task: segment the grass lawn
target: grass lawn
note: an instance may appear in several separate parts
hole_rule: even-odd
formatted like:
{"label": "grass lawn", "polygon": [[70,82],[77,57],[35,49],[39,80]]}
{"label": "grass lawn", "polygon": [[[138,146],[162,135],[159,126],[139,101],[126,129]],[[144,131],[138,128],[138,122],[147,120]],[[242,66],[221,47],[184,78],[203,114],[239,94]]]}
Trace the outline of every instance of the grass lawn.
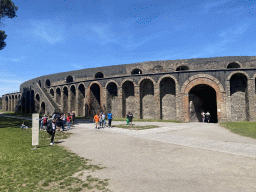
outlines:
{"label": "grass lawn", "polygon": [[124,125],[113,125],[112,127],[122,128],[126,129],[137,130],[141,130],[148,129],[157,128],[160,126],[153,125],[139,126]]}
{"label": "grass lawn", "polygon": [[[31,121],[17,119],[0,117],[0,191],[22,191],[26,192],[31,191],[94,191],[92,190],[109,191],[105,188],[108,184],[107,179],[103,180],[96,178],[94,178],[90,175],[85,175],[85,180],[83,181],[77,177],[70,177],[75,173],[85,170],[94,171],[102,168],[102,166],[88,164],[90,160],[80,157],[75,154],[68,151],[57,144],[50,146],[50,138],[48,133],[41,130],[39,135],[40,139],[38,149],[32,149],[32,129],[20,129],[20,125],[25,121],[26,126],[31,127]],[[67,132],[57,132],[55,142],[56,144],[58,139],[65,139],[71,134]],[[78,176],[82,176],[82,173]]]}
{"label": "grass lawn", "polygon": [[246,122],[227,122],[219,123],[219,125],[230,130],[232,132],[243,136],[250,137],[256,139],[256,122],[250,122],[244,121]]}

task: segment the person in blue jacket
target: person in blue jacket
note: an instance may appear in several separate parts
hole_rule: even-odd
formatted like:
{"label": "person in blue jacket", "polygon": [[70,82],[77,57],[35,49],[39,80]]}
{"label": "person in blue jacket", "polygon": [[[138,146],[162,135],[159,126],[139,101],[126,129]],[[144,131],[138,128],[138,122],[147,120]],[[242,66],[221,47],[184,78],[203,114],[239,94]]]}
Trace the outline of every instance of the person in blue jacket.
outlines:
{"label": "person in blue jacket", "polygon": [[110,127],[111,128],[112,116],[111,110],[110,112],[109,110],[108,117],[108,127]]}

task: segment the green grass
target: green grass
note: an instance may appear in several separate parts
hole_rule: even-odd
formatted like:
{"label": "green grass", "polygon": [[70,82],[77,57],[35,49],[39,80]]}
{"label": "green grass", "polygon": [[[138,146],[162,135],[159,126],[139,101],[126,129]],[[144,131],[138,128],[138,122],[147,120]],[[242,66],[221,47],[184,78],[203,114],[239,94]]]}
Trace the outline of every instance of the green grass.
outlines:
{"label": "green grass", "polygon": [[[50,137],[48,133],[40,130],[39,139],[40,137],[38,149],[32,149],[32,136],[31,129],[20,129],[20,125],[25,121],[26,126],[31,127],[31,121],[17,119],[0,117],[0,191],[59,191],[81,191],[88,190],[89,188],[101,190],[106,190],[105,187],[107,182],[104,180],[97,179],[90,177],[83,181],[77,177],[70,177],[75,173],[79,172],[83,170],[88,170],[92,171],[102,169],[102,166],[88,164],[89,160],[78,156],[75,154],[68,151],[57,144],[50,146]],[[54,143],[58,143],[58,139],[65,139],[71,134],[67,132],[57,132]]]}
{"label": "green grass", "polygon": [[[131,121],[136,122],[167,122],[180,123],[184,123],[184,122],[173,120],[169,120],[155,119],[134,119]],[[126,118],[113,118],[113,121],[126,121]]]}
{"label": "green grass", "polygon": [[230,130],[232,132],[243,136],[250,137],[256,139],[256,122],[248,122],[244,121],[246,122],[227,122],[219,123],[219,125]]}
{"label": "green grass", "polygon": [[139,126],[124,125],[113,125],[112,127],[122,128],[126,129],[137,130],[141,130],[148,129],[157,128],[160,126],[153,125]]}

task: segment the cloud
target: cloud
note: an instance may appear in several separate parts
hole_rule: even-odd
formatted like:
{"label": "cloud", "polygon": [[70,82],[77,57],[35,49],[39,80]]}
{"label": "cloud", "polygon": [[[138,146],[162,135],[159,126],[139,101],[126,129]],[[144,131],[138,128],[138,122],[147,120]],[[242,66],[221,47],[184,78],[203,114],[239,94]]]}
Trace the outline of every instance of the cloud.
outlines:
{"label": "cloud", "polygon": [[43,40],[47,42],[47,43],[54,44],[61,42],[64,40],[64,26],[60,25],[61,24],[51,23],[53,22],[49,20],[46,20],[42,21],[32,21],[31,24],[32,30],[30,29],[32,33],[33,36],[41,40]]}

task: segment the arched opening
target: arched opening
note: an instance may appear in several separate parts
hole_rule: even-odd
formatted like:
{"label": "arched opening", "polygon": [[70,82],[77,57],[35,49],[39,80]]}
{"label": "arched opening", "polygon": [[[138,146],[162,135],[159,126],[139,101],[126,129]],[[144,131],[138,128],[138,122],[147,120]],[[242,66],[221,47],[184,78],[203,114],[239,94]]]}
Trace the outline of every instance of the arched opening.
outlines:
{"label": "arched opening", "polygon": [[203,110],[205,113],[209,112],[211,116],[210,121],[211,122],[216,123],[218,122],[217,115],[217,106],[216,93],[215,89],[208,85],[204,84],[199,84],[190,89],[189,94],[189,105],[190,121],[193,122],[202,122],[202,118],[201,114]]}
{"label": "arched opening", "polygon": [[115,112],[118,111],[117,93],[117,86],[114,82],[110,82],[107,86],[107,111],[112,111],[113,115],[115,115]]}
{"label": "arched opening", "polygon": [[176,71],[185,71],[190,69],[186,66],[180,66],[176,68]]}
{"label": "arched opening", "polygon": [[68,110],[68,91],[67,87],[64,87],[63,92],[63,112],[66,113],[71,112],[69,111]]}
{"label": "arched opening", "polygon": [[9,100],[8,102],[8,96],[6,96],[5,99],[6,106],[5,111],[6,111],[10,110],[8,108],[8,104]]}
{"label": "arched opening", "polygon": [[39,94],[36,94],[35,105],[35,112],[37,112],[38,113],[40,109],[40,98]]}
{"label": "arched opening", "polygon": [[104,76],[102,72],[97,72],[95,75],[96,80],[98,78],[104,78]]}
{"label": "arched opening", "polygon": [[48,78],[45,83],[46,87],[50,87],[50,80]]}
{"label": "arched opening", "polygon": [[57,88],[56,91],[56,102],[60,107],[61,99],[61,92],[60,88]]}
{"label": "arched opening", "polygon": [[73,82],[73,77],[72,76],[68,76],[66,79],[66,83],[70,83]]}
{"label": "arched opening", "polygon": [[171,78],[167,77],[163,79],[162,79],[160,83],[160,118],[166,120],[175,120],[176,118],[176,92],[175,81]]}
{"label": "arched opening", "polygon": [[91,85],[90,88],[89,106],[89,115],[94,116],[95,114],[100,112],[101,110],[101,102],[100,98],[101,98],[100,88],[98,84],[95,83]]}
{"label": "arched opening", "polygon": [[50,89],[50,94],[53,99],[54,97],[54,90],[52,89]]}
{"label": "arched opening", "polygon": [[134,103],[135,105],[134,89],[134,85],[131,81],[127,81],[123,83],[122,88],[122,117],[125,118],[127,113],[130,111],[130,112],[134,113],[135,111],[135,107]]}
{"label": "arched opening", "polygon": [[45,103],[43,102],[42,101],[41,106],[40,114],[45,114]]}
{"label": "arched opening", "polygon": [[154,103],[154,86],[152,81],[148,79],[144,79],[140,84],[140,118],[143,119],[154,119],[155,116],[154,111],[153,109],[155,108]]}
{"label": "arched opening", "polygon": [[84,113],[84,107],[85,103],[84,105],[85,93],[85,88],[83,84],[80,84],[78,88],[78,116],[82,116],[86,115]]}
{"label": "arched opening", "polygon": [[76,109],[76,104],[75,106],[76,102],[76,91],[75,86],[71,86],[70,93],[70,98],[71,96],[70,101],[70,112],[77,110]]}
{"label": "arched opening", "polygon": [[229,69],[240,68],[240,65],[238,63],[232,62],[234,63],[230,63],[227,67],[227,69]]}
{"label": "arched opening", "polygon": [[41,87],[41,80],[39,80],[38,83],[39,87]]}
{"label": "arched opening", "polygon": [[34,113],[35,111],[35,99],[34,101],[35,95],[34,90],[31,90],[31,113]]}
{"label": "arched opening", "polygon": [[142,70],[135,68],[137,69],[133,69],[131,73],[132,75],[141,74],[142,74]]}
{"label": "arched opening", "polygon": [[238,73],[232,76],[230,80],[230,93],[231,113],[231,119],[234,121],[242,121],[249,120],[249,113],[248,115],[249,110],[247,86],[247,78],[244,74]]}

